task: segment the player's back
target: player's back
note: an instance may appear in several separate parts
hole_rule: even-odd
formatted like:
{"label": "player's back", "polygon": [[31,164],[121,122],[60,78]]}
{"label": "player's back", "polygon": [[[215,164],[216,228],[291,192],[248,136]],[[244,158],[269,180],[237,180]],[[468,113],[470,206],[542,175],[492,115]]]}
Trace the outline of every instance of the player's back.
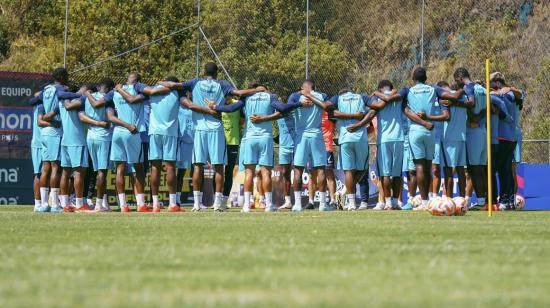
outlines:
{"label": "player's back", "polygon": [[[449,108],[451,115],[450,121],[444,121],[443,132],[443,139],[445,142],[450,141],[466,141],[467,117],[467,108],[462,107],[453,105]],[[459,103],[463,104],[467,99],[465,95],[464,95],[459,99]],[[453,94],[456,91],[452,91]]]}
{"label": "player's back", "polygon": [[[42,97],[44,112],[45,114],[51,112],[58,110],[59,106],[59,100],[57,95],[58,87],[63,87],[59,85],[53,85],[53,84],[45,87],[42,93]],[[61,127],[57,128],[49,126],[41,128],[41,136],[54,136],[61,137],[63,132]],[[58,113],[53,119],[55,121],[61,121],[61,117]]]}
{"label": "player's back", "polygon": [[151,109],[149,125],[149,135],[154,134],[178,137],[178,125],[179,103],[179,97],[178,92],[174,90],[165,94],[157,95],[153,95],[149,98]]}
{"label": "player's back", "polygon": [[246,98],[244,110],[245,115],[246,119],[246,137],[250,138],[253,137],[272,137],[272,123],[269,121],[258,123],[252,123],[250,120],[250,116],[255,115],[266,116],[274,113],[274,109],[271,104],[272,100],[275,99],[273,94],[268,93],[264,92],[260,92]]}
{"label": "player's back", "polygon": [[[360,94],[356,94],[351,92],[348,92],[338,96],[337,104],[337,108],[340,112],[349,114],[366,113],[366,108],[365,103],[363,98]],[[355,124],[360,121],[356,119],[342,119],[337,121],[339,132],[339,143],[351,142],[355,142],[359,141],[366,132],[366,127],[363,127],[354,132],[350,132],[346,129],[350,125]]]}
{"label": "player's back", "polygon": [[[378,122],[378,133],[377,135],[379,143],[389,142],[404,141],[404,130],[405,124],[408,132],[408,123],[403,123],[408,120],[404,118],[402,108],[403,100],[398,100],[386,103],[383,109],[379,110],[377,114]],[[372,99],[381,100],[377,97],[373,97]]]}
{"label": "player's back", "polygon": [[[88,98],[84,103],[85,104],[84,109],[87,116],[97,121],[108,121],[107,116],[106,107],[104,106],[94,108]],[[93,125],[89,125],[88,129],[88,133],[87,137],[91,139],[98,140],[110,140],[111,132],[109,128],[105,128],[98,126]],[[91,95],[97,100],[98,100],[104,97],[104,93],[96,92]]]}
{"label": "player's back", "polygon": [[86,139],[84,127],[83,123],[80,121],[78,113],[81,111],[84,111],[84,106],[77,109],[70,110],[66,110],[63,99],[59,103],[59,109],[61,120],[62,125],[64,133],[62,139],[61,144],[65,146],[84,146],[86,143]]}
{"label": "player's back", "polygon": [[[295,122],[295,126],[296,134],[299,135],[301,134],[305,136],[314,136],[322,133],[321,128],[322,117],[323,109],[317,106],[318,105],[314,105],[310,107],[305,107],[297,108],[294,112]],[[310,94],[319,100],[323,101],[326,99],[326,95],[324,93],[316,92],[315,91]],[[299,101],[302,102],[307,98],[298,92],[291,95],[299,96]]]}
{"label": "player's back", "polygon": [[294,138],[287,124],[287,120],[284,118],[282,118],[277,120],[278,127],[279,131],[279,146],[282,147],[293,147],[294,145]]}
{"label": "player's back", "polygon": [[194,139],[194,129],[192,115],[193,112],[189,109],[180,105],[178,112],[178,119],[179,137],[186,143],[192,143]]}
{"label": "player's back", "polygon": [[[225,104],[224,92],[220,81],[213,79],[201,79],[196,81],[193,87],[192,92],[193,103],[202,107],[209,108],[204,101],[206,99],[213,101],[217,106]],[[221,120],[210,115],[197,112],[193,112],[193,120],[195,124],[195,129],[203,131],[216,130],[223,130],[223,124]]]}
{"label": "player's back", "polygon": [[[117,113],[117,117],[121,120],[131,125],[135,125],[141,132],[144,125],[143,120],[143,116],[144,110],[142,102],[136,103],[131,104],[124,99],[119,93],[115,91],[113,98],[113,102]],[[124,85],[123,88],[127,93],[133,96],[137,95],[134,85]],[[127,132],[129,131],[120,126],[115,126],[115,132]]]}
{"label": "player's back", "polygon": [[[421,111],[427,115],[434,115],[435,111],[435,104],[437,99],[436,90],[433,86],[428,85],[420,83],[415,84],[417,85],[412,86],[409,90],[407,97],[408,105],[411,110],[416,113]],[[415,122],[410,122],[409,131],[428,131],[428,129],[421,125]]]}
{"label": "player's back", "polygon": [[40,128],[38,125],[38,121],[39,109],[44,107],[43,106],[42,104],[37,104],[33,106],[33,117],[32,134],[31,147],[36,147],[40,148],[41,146],[41,137]]}

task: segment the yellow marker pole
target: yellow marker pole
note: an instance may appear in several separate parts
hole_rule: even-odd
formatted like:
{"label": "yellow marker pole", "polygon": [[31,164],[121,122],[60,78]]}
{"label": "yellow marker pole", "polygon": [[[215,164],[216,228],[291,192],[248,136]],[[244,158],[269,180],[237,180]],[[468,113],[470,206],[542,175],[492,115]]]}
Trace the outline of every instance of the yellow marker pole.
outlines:
{"label": "yellow marker pole", "polygon": [[486,58],[486,123],[487,149],[487,170],[488,188],[487,192],[488,202],[488,216],[492,218],[492,201],[493,203],[492,196],[492,180],[491,145],[491,114],[490,91],[490,60]]}

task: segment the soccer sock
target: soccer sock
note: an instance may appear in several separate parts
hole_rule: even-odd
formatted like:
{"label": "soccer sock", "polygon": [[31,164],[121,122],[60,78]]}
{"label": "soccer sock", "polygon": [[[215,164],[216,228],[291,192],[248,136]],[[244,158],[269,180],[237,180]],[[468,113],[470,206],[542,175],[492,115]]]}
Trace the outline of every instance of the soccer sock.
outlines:
{"label": "soccer sock", "polygon": [[59,193],[60,189],[58,188],[51,188],[50,195],[52,206],[56,207],[59,206]]}
{"label": "soccer sock", "polygon": [[330,202],[332,203],[336,203],[336,198],[334,194],[331,194],[330,197]]}
{"label": "soccer sock", "polygon": [[202,205],[203,201],[203,195],[204,195],[202,191],[199,191],[199,199],[200,203],[198,204]]}
{"label": "soccer sock", "polygon": [[251,193],[252,192],[244,192],[244,207],[250,207]]}
{"label": "soccer sock", "polygon": [[269,207],[273,206],[272,205],[272,192],[265,192],[265,197],[266,205]]}
{"label": "soccer sock", "polygon": [[309,199],[309,203],[314,204],[314,199],[310,198]]}
{"label": "soccer sock", "polygon": [[348,202],[349,205],[354,206],[356,204],[355,195],[356,194],[347,194],[347,198]]}
{"label": "soccer sock", "polygon": [[176,195],[177,194],[169,194],[169,205],[172,206],[177,205],[176,198],[177,200]]}
{"label": "soccer sock", "polygon": [[152,195],[153,206],[159,206],[159,199],[158,195]]}
{"label": "soccer sock", "polygon": [[69,200],[69,196],[67,195],[62,195],[60,196],[61,202],[61,207],[65,208],[66,207],[68,206]]}
{"label": "soccer sock", "polygon": [[327,192],[319,192],[320,204],[320,206],[326,206],[326,198]]}
{"label": "soccer sock", "polygon": [[[86,200],[88,205],[93,205],[93,199],[87,198],[87,200]],[[97,200],[96,201],[97,203]]]}
{"label": "soccer sock", "polygon": [[126,197],[124,193],[120,193],[122,194],[118,194],[118,197],[119,205],[122,209],[122,207],[127,207],[126,201]]}
{"label": "soccer sock", "polygon": [[300,208],[302,207],[301,198],[301,191],[296,191],[294,192],[295,200],[295,205],[293,205]]}
{"label": "soccer sock", "polygon": [[140,207],[138,206],[143,206],[145,203],[145,199],[144,194],[137,194],[136,197],[137,206]]}
{"label": "soccer sock", "polygon": [[177,192],[176,195],[176,202],[177,204],[181,203],[181,192]]}
{"label": "soccer sock", "polygon": [[216,192],[214,198],[214,204],[221,205],[222,203],[222,198],[223,194],[220,192]]}
{"label": "soccer sock", "polygon": [[422,206],[424,207],[428,207],[427,206],[429,202],[428,200],[422,200],[421,203],[422,201]]}
{"label": "soccer sock", "polygon": [[388,206],[392,206],[391,197],[385,197],[385,205]]}
{"label": "soccer sock", "polygon": [[478,198],[477,202],[477,206],[478,205],[484,206],[485,204],[485,198]]}
{"label": "soccer sock", "polygon": [[81,208],[82,207],[84,203],[84,199],[82,198],[76,198],[76,206],[77,208]]}
{"label": "soccer sock", "polygon": [[429,200],[430,200],[434,197],[434,193],[433,192],[429,192]]}
{"label": "soccer sock", "polygon": [[198,191],[193,191],[194,203],[194,207],[199,207],[202,202],[202,200],[201,193]]}
{"label": "soccer sock", "polygon": [[41,200],[42,206],[47,206],[48,204],[48,202],[49,188],[45,187],[41,187],[40,190]]}
{"label": "soccer sock", "polygon": [[259,197],[259,201],[260,203],[264,202],[265,204],[266,200],[266,199],[264,195],[260,195]]}
{"label": "soccer sock", "polygon": [[285,203],[289,203],[290,204],[291,203],[291,199],[290,194],[289,196],[285,196]]}
{"label": "soccer sock", "polygon": [[97,198],[96,199],[96,207],[95,205],[96,210],[102,207],[103,207],[103,203],[104,203],[103,199]]}
{"label": "soccer sock", "polygon": [[108,199],[107,194],[104,194],[103,198],[103,202],[101,206],[106,207],[104,208],[108,208]]}
{"label": "soccer sock", "polygon": [[35,202],[35,208],[40,207],[42,203],[41,204],[41,200],[34,199],[36,200],[34,200]]}

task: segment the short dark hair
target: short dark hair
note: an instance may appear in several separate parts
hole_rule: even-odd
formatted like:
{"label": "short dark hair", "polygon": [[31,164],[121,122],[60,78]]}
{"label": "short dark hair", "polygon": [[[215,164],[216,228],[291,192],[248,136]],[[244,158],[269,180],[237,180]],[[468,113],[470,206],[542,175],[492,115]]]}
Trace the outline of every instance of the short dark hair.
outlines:
{"label": "short dark hair", "polygon": [[253,82],[251,83],[250,83],[248,87],[249,89],[256,88],[262,86],[267,89],[267,88],[268,87],[263,84],[259,82]]}
{"label": "short dark hair", "polygon": [[467,69],[463,67],[459,67],[461,68],[456,69],[454,73],[454,78],[470,78],[470,75]]}
{"label": "short dark hair", "polygon": [[177,77],[173,76],[169,76],[165,78],[164,81],[175,82],[179,82],[179,79]]}
{"label": "short dark hair", "polygon": [[460,88],[459,87],[458,84],[454,83],[450,86],[451,90],[456,91]]}
{"label": "short dark hair", "polygon": [[308,83],[309,84],[310,84],[313,89],[315,89],[315,85],[314,81],[310,79],[306,79],[302,84]]}
{"label": "short dark hair", "polygon": [[132,72],[131,74],[130,72],[130,75],[134,75],[136,78],[136,82],[141,82],[142,78],[141,74],[140,74],[136,72]]}
{"label": "short dark hair", "polygon": [[67,81],[68,79],[68,71],[64,68],[57,68],[53,71],[52,75],[55,81]]}
{"label": "short dark hair", "polygon": [[339,94],[340,95],[351,91],[347,88],[343,88],[338,92]]}
{"label": "short dark hair", "polygon": [[498,89],[497,80],[492,80],[494,81],[490,81],[490,89]]}
{"label": "short dark hair", "polygon": [[450,87],[448,82],[444,81],[439,81],[437,84],[437,86],[442,87]]}
{"label": "short dark hair", "polygon": [[218,70],[218,66],[213,62],[207,62],[204,67],[204,71],[206,76],[215,77],[217,76]]}
{"label": "short dark hair", "polygon": [[109,91],[113,89],[115,84],[113,80],[109,78],[105,78],[99,81],[98,86],[105,86],[107,89]]}
{"label": "short dark hair", "polygon": [[394,87],[391,81],[387,80],[381,80],[378,85],[378,90],[382,89],[386,87],[389,87],[391,91]]}
{"label": "short dark hair", "polygon": [[425,83],[427,79],[427,73],[425,69],[421,67],[417,67],[413,72],[412,79],[415,81],[422,82],[420,83]]}

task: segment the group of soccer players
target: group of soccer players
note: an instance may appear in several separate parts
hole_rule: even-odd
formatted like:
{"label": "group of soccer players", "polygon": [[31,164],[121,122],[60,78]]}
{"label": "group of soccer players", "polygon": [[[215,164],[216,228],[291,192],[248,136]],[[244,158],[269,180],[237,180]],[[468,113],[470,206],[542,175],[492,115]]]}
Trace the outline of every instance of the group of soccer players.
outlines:
{"label": "group of soccer players", "polygon": [[[467,70],[459,67],[454,74],[455,84],[451,86],[444,82],[428,86],[426,70],[419,67],[412,72],[412,86],[396,90],[389,80],[382,80],[372,96],[343,89],[331,98],[316,89],[313,81],[305,80],[298,91],[290,95],[286,103],[260,83],[251,85],[249,89],[239,90],[226,81],[217,79],[218,69],[214,63],[206,63],[204,77],[182,82],[172,76],[152,86],[142,84],[139,73],[130,74],[125,85],[115,85],[111,79],[105,79],[95,86],[84,85],[79,89],[69,89],[67,71],[61,67],[53,72],[54,82],[35,95],[30,102],[34,107],[34,127],[31,147],[35,176],[35,212],[110,211],[106,193],[107,170],[116,170],[117,201],[121,212],[129,212],[125,191],[125,175],[130,175],[138,212],[160,212],[159,189],[161,173],[165,172],[169,195],[168,212],[180,212],[180,192],[185,170],[192,167],[193,211],[202,211],[204,166],[209,164],[214,172],[215,193],[212,208],[216,211],[226,211],[236,157],[245,174],[243,212],[250,212],[255,176],[267,212],[285,208],[297,212],[314,207],[312,193],[308,205],[302,205],[302,176],[306,167],[311,171],[310,192],[319,191],[319,212],[337,209],[332,138],[335,122],[339,148],[337,167],[345,172],[346,206],[347,210],[366,209],[368,196],[368,168],[369,148],[367,126],[377,119],[377,167],[381,184],[379,210],[413,209],[412,202],[418,188],[421,198],[418,209],[426,208],[430,197],[439,193],[441,169],[444,175],[444,195],[453,196],[453,175],[458,175],[459,195],[468,198],[475,191],[477,198],[476,210],[486,207],[486,169],[487,161],[485,105],[486,94],[491,98],[491,127],[494,174],[500,181],[493,200],[499,199],[501,209],[514,209],[515,180],[513,164],[517,141],[521,139],[518,120],[523,98],[523,92],[506,85],[503,74],[493,73],[489,93],[481,84],[472,81]],[[273,122],[278,124],[279,162],[284,182],[284,202],[278,207],[273,199],[271,173],[274,166],[274,143]],[[83,195],[87,168],[96,172],[96,201],[93,210]],[[145,174],[149,164],[152,204],[145,203]],[[409,193],[407,204],[401,202],[403,171],[407,174]],[[240,114],[245,120],[243,135],[239,138],[239,117],[227,119],[223,114]],[[362,190],[361,207],[356,206],[356,186]],[[76,196],[74,204],[68,199],[72,191]],[[291,184],[294,192],[294,204],[290,192]]]}

